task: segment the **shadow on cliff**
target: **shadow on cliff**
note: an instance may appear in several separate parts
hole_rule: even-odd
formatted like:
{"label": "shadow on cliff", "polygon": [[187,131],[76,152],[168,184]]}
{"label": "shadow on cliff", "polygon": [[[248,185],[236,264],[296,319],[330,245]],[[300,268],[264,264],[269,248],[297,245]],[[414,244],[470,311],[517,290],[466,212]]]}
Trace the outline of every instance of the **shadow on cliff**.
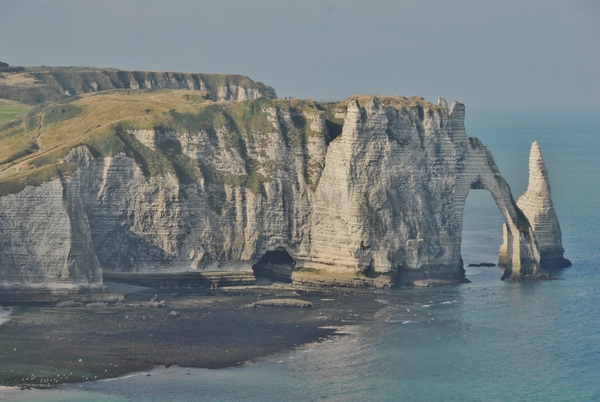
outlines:
{"label": "shadow on cliff", "polygon": [[99,259],[105,273],[134,273],[139,266],[170,265],[173,261],[173,256],[161,248],[152,243],[147,239],[128,230],[114,230],[107,235],[101,238],[94,236],[92,238]]}

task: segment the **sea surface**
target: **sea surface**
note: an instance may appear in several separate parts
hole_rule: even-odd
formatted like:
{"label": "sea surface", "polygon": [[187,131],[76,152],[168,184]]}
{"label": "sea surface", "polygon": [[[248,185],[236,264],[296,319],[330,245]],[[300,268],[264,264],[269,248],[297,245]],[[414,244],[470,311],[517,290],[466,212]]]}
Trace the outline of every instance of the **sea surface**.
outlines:
{"label": "sea surface", "polygon": [[[500,281],[502,270],[498,268],[466,268],[470,284],[441,288],[392,290],[411,296],[412,302],[406,305],[388,305],[372,324],[347,328],[349,335],[323,343],[311,345],[243,367],[217,370],[172,368],[133,374],[123,378],[68,386],[59,390],[0,393],[0,399],[52,401],[279,401],[283,400],[306,401],[600,401],[600,111],[591,109],[479,110],[467,109],[467,134],[480,138],[490,149],[517,199],[526,190],[529,148],[535,139],[539,142],[549,173],[555,207],[562,229],[565,254],[573,263],[573,267],[550,272],[562,280],[532,283],[509,283]],[[501,241],[501,216],[487,190],[472,190],[466,205],[462,252],[465,263],[496,262]]]}

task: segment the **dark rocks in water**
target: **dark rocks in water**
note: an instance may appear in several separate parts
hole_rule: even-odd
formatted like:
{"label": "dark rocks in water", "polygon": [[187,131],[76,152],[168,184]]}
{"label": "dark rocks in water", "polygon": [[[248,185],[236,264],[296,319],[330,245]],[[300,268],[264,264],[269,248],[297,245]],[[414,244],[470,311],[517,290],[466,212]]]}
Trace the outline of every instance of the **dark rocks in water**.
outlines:
{"label": "dark rocks in water", "polygon": [[493,263],[489,263],[483,262],[481,263],[474,263],[468,264],[468,267],[493,267],[497,265]]}

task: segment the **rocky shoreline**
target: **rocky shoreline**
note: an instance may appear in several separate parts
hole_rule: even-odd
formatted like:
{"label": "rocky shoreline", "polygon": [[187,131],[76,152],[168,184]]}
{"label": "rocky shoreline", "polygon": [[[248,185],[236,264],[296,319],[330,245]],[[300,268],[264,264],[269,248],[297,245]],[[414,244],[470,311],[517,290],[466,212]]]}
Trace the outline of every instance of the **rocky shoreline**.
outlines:
{"label": "rocky shoreline", "polygon": [[285,285],[270,285],[261,287],[230,288],[188,292],[145,289],[126,295],[125,300],[114,304],[100,303],[59,303],[55,305],[22,305],[15,311],[10,320],[0,327],[0,385],[24,388],[51,388],[63,384],[114,378],[129,373],[149,370],[159,366],[173,366],[215,369],[236,366],[288,351],[309,343],[319,342],[344,334],[344,326],[368,323],[383,307],[382,298],[400,297],[387,292],[372,290],[367,291],[340,289],[307,289]]}

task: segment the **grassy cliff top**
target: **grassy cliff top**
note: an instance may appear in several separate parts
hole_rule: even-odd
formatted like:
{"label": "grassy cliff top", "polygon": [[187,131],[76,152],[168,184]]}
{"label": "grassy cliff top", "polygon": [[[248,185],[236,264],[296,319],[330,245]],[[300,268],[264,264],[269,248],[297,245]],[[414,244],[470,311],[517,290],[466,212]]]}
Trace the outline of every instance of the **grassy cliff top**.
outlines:
{"label": "grassy cliff top", "polygon": [[[328,143],[342,133],[343,120],[338,113],[346,108],[353,98],[363,107],[374,99],[373,95],[354,96],[338,103],[320,104],[308,99],[294,99],[286,100],[261,98],[242,101],[213,101],[210,91],[188,90],[131,90],[115,89],[68,97],[52,103],[44,103],[33,107],[3,100],[0,104],[0,117],[8,121],[0,127],[0,196],[19,192],[27,185],[38,185],[60,174],[68,173],[77,167],[60,162],[73,148],[84,144],[97,157],[110,157],[122,152],[136,160],[146,176],[174,173],[183,184],[190,184],[200,177],[213,183],[247,186],[255,192],[260,190],[261,183],[270,179],[265,176],[264,161],[260,162],[254,152],[269,141],[269,134],[279,130],[289,147],[302,147],[310,136],[321,136]],[[230,177],[225,173],[212,170],[200,161],[184,154],[178,141],[168,141],[166,145],[147,146],[141,143],[133,133],[137,130],[173,131],[192,134],[204,132],[215,142],[220,129],[218,147],[232,148],[245,160],[247,177]],[[398,109],[417,107],[435,109],[439,107],[418,97],[383,97],[377,97],[380,104]],[[324,133],[312,132],[311,121],[317,118],[324,118],[328,131]],[[287,127],[280,118],[274,112],[290,114],[293,127]],[[274,127],[276,119],[282,126]]]}
{"label": "grassy cliff top", "polygon": [[367,104],[375,99],[379,101],[380,105],[386,107],[392,107],[398,110],[416,107],[420,107],[426,109],[430,109],[437,110],[442,108],[436,104],[430,102],[419,96],[406,97],[402,96],[390,96],[368,95],[354,95],[336,104],[336,108],[345,109],[352,100],[356,100],[361,108],[364,108]]}
{"label": "grassy cliff top", "polygon": [[114,90],[73,96],[57,102],[19,109],[3,107],[13,120],[0,127],[0,196],[21,191],[27,185],[37,185],[70,170],[60,162],[74,147],[85,144],[96,157],[113,156],[122,152],[133,158],[148,176],[175,173],[184,184],[189,184],[200,176],[220,182],[230,181],[243,185],[248,178],[224,178],[213,172],[202,171],[201,163],[183,154],[181,149],[171,144],[163,149],[159,146],[153,148],[141,144],[131,132],[137,130],[151,130],[196,133],[203,131],[214,137],[217,130],[226,128],[225,147],[233,147],[243,158],[247,159],[249,173],[254,163],[245,146],[258,141],[256,133],[271,133],[275,131],[269,110],[274,109],[291,113],[295,128],[284,133],[292,145],[304,143],[306,136],[319,134],[311,132],[309,120],[325,113],[313,100],[282,100],[261,98],[243,101],[212,101],[208,92],[193,90]]}
{"label": "grassy cliff top", "polygon": [[2,101],[0,104],[0,127],[9,122],[17,119],[22,116],[26,115],[31,108],[18,102]]}
{"label": "grassy cliff top", "polygon": [[57,101],[79,94],[117,89],[155,89],[159,88],[205,90],[213,100],[226,99],[230,94],[221,88],[237,86],[247,90],[258,91],[261,96],[268,98],[277,98],[274,89],[262,83],[253,81],[246,76],[231,74],[214,74],[188,73],[161,71],[129,71],[110,68],[76,67],[0,67],[0,99],[12,100],[32,105]]}

